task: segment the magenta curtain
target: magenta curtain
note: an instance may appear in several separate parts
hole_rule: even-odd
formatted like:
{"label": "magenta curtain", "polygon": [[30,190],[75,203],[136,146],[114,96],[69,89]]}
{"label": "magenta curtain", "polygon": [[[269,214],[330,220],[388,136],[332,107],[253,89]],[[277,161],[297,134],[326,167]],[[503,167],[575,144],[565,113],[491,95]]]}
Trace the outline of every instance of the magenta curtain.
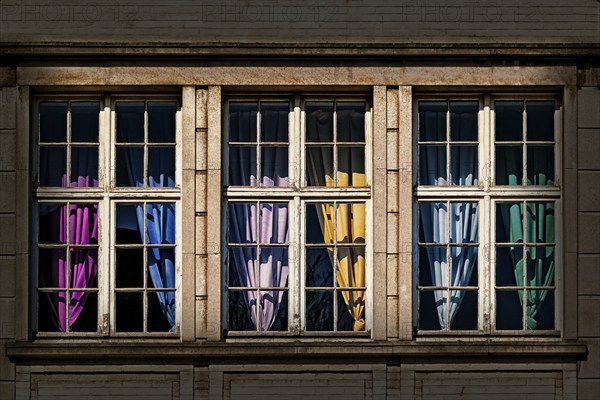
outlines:
{"label": "magenta curtain", "polygon": [[[44,293],[47,297],[53,323],[58,331],[65,332],[67,328],[67,301],[68,305],[69,328],[74,324],[84,308],[88,293],[76,290],[84,288],[96,287],[96,280],[98,269],[96,248],[76,248],[71,246],[97,244],[98,234],[98,204],[71,204],[67,213],[67,205],[42,205],[40,207],[40,218],[45,217],[43,222],[49,226],[40,226],[40,231],[46,231],[43,235],[48,243],[61,244],[69,244],[71,267],[68,272],[66,253],[64,249],[53,248],[48,251],[40,251],[40,287],[63,288],[71,288],[70,299],[67,299],[67,291]],[[67,235],[67,218],[69,222],[69,239]]]}

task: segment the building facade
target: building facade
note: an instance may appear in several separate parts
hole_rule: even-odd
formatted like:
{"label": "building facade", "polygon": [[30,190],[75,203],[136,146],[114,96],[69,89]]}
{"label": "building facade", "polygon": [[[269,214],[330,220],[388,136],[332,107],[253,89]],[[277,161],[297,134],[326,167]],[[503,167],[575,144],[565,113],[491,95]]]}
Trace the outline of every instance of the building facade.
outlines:
{"label": "building facade", "polygon": [[593,399],[600,388],[600,21],[600,2],[580,0],[539,4],[336,2],[324,5],[297,2],[141,4],[1,4],[0,119],[0,222],[0,395],[1,399],[104,398],[349,398]]}

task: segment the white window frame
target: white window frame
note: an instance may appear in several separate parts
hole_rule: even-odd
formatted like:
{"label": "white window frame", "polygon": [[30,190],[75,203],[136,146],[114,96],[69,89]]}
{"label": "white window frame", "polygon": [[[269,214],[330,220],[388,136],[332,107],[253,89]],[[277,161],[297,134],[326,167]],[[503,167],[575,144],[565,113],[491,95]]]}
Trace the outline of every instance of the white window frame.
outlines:
{"label": "white window frame", "polygon": [[[561,334],[562,318],[562,267],[563,263],[562,216],[562,161],[563,107],[562,98],[559,94],[551,92],[486,92],[445,92],[417,94],[413,96],[413,165],[416,171],[414,175],[413,218],[413,280],[414,284],[413,307],[413,322],[418,337],[434,336],[473,336],[484,335],[507,336],[557,336]],[[523,201],[553,201],[555,205],[555,228],[554,317],[555,330],[496,330],[495,263],[496,246],[495,239],[495,212],[496,202]],[[418,330],[419,314],[419,283],[418,279],[419,261],[419,205],[421,201],[434,202],[455,201],[478,202],[479,243],[477,272],[479,282],[477,330]],[[535,186],[531,185],[511,186],[495,186],[495,121],[494,104],[496,100],[533,101],[555,101],[554,124],[554,164],[555,184],[551,186]],[[478,186],[418,186],[419,167],[419,102],[424,101],[454,101],[475,100],[479,101],[478,122]],[[526,172],[526,158],[523,159],[523,167]],[[523,122],[525,135],[526,121],[524,117]],[[447,130],[449,125],[449,110],[447,120]],[[447,158],[448,166],[451,159]]]}
{"label": "white window frame", "polygon": [[[288,269],[288,331],[240,331],[228,331],[226,336],[231,338],[247,336],[289,336],[322,337],[341,336],[362,337],[371,336],[373,323],[372,264],[372,189],[372,101],[369,94],[303,93],[286,94],[261,93],[256,95],[242,94],[228,94],[223,101],[224,110],[222,119],[223,133],[223,166],[222,173],[224,204],[222,215],[222,277],[221,281],[222,299],[222,322],[224,327],[228,327],[228,289],[226,285],[228,244],[226,234],[228,225],[227,214],[227,203],[232,202],[288,202]],[[305,272],[302,267],[305,261],[305,216],[306,202],[333,202],[365,202],[366,243],[365,250],[366,279],[365,328],[364,332],[330,331],[306,331],[305,304]],[[289,185],[285,187],[254,187],[228,186],[229,160],[228,142],[229,130],[229,103],[240,101],[287,101],[291,104],[288,122],[288,171]],[[361,101],[365,103],[365,187],[315,187],[306,185],[305,106],[307,102],[320,102],[323,101]],[[257,118],[258,129],[260,129],[260,114]],[[334,115],[334,128],[337,120]]]}
{"label": "white window frame", "polygon": [[[33,250],[31,260],[31,280],[35,295],[31,304],[32,324],[36,337],[121,337],[168,337],[179,338],[181,318],[181,283],[182,261],[181,239],[182,235],[181,185],[182,181],[182,156],[181,152],[182,124],[181,94],[159,94],[161,93],[104,95],[69,93],[65,94],[45,94],[35,95],[32,101],[32,169],[36,179],[32,193],[33,203],[31,213]],[[175,332],[115,332],[115,250],[114,245],[116,225],[114,207],[117,202],[164,202],[175,203],[176,210],[175,281]],[[38,204],[54,202],[98,203],[98,264],[97,287],[98,299],[97,332],[38,332],[38,313],[39,301],[38,296]],[[115,187],[115,144],[116,140],[115,105],[117,101],[174,101],[176,105],[175,186],[163,188],[159,187],[150,188],[122,187]],[[39,187],[37,175],[39,170],[39,103],[59,101],[96,101],[100,103],[98,143],[98,187]],[[145,113],[145,130],[147,130],[147,113]],[[70,129],[70,116],[67,129]]]}

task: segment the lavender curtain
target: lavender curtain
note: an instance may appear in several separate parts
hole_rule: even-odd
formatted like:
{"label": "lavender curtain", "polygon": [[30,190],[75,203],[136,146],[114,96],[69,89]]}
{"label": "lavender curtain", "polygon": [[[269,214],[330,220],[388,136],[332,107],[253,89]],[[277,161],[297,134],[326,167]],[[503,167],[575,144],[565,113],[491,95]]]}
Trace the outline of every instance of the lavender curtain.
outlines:
{"label": "lavender curtain", "polygon": [[[96,244],[98,237],[98,204],[71,204],[67,216],[67,205],[46,205],[40,204],[40,219],[44,218],[45,226],[40,226],[41,236],[49,243],[67,243],[67,217],[69,221],[70,245],[81,245]],[[66,251],[57,249],[53,249],[48,252],[40,252],[39,264],[40,268],[40,287],[70,288],[74,290],[82,288],[89,288],[94,286],[98,270],[96,249],[82,249],[69,247],[72,268],[69,274],[69,281],[67,281],[67,268]],[[66,291],[43,293],[47,297],[53,323],[58,330],[64,333],[67,329],[67,301],[69,316],[69,326],[73,325],[84,308],[88,293],[80,291],[72,291],[68,300]]]}

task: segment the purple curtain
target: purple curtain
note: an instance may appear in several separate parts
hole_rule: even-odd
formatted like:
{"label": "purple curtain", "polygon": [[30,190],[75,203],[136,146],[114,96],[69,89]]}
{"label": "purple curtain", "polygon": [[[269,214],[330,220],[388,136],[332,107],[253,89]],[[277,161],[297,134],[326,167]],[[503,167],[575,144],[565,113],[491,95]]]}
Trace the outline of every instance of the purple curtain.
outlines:
{"label": "purple curtain", "polygon": [[[70,300],[65,291],[46,293],[53,323],[58,330],[64,333],[67,329],[67,301],[69,305],[69,326],[73,325],[83,310],[88,294],[76,289],[95,287],[98,268],[97,261],[97,249],[69,247],[72,268],[68,269],[65,249],[52,249],[48,251],[40,251],[40,287],[71,288]],[[70,246],[81,245],[97,244],[98,234],[98,204],[71,204],[67,216],[67,205],[48,205],[40,204],[40,242],[59,244],[67,244],[67,217],[69,221]]]}

